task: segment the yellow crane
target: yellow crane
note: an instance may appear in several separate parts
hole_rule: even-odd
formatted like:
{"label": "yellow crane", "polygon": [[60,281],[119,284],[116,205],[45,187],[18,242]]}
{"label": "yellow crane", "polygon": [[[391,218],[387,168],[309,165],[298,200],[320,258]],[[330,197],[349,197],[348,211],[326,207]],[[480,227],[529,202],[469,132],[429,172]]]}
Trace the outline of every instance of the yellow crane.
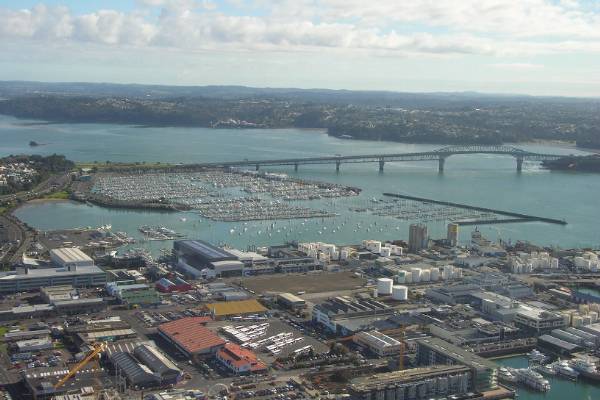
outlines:
{"label": "yellow crane", "polygon": [[78,363],[54,385],[54,389],[58,389],[62,386],[72,377],[93,359],[101,354],[106,349],[107,345],[105,342],[93,343],[93,349],[89,352],[87,356]]}

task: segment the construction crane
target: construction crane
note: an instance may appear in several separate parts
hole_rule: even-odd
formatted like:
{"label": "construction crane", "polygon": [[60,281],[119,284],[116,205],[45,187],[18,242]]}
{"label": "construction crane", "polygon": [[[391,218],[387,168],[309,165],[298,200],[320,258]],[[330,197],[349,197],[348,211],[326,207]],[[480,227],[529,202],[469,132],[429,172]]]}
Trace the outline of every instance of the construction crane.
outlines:
{"label": "construction crane", "polygon": [[65,383],[79,371],[92,360],[106,350],[107,344],[104,342],[100,342],[92,344],[93,349],[89,352],[87,356],[78,363],[54,385],[54,389],[57,389],[64,385]]}

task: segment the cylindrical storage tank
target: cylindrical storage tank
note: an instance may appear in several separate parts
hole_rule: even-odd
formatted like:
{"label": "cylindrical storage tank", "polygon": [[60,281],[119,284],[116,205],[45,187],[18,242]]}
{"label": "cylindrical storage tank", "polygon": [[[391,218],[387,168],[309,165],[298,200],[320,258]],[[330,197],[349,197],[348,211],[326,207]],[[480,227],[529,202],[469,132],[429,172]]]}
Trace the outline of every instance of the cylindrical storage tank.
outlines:
{"label": "cylindrical storage tank", "polygon": [[583,319],[582,324],[585,325],[590,325],[592,322],[591,316],[587,315],[585,315],[581,318]]}
{"label": "cylindrical storage tank", "polygon": [[595,311],[590,311],[588,315],[589,315],[593,323],[597,322],[598,318],[598,313]]}
{"label": "cylindrical storage tank", "polygon": [[393,280],[388,278],[379,278],[377,281],[377,290],[380,296],[381,295],[391,295],[392,293]]}
{"label": "cylindrical storage tank", "polygon": [[377,289],[373,289],[373,293],[372,294],[374,298],[376,298],[380,295],[379,294]]}
{"label": "cylindrical storage tank", "polygon": [[421,268],[411,268],[412,280],[415,283],[417,283],[421,281]]}
{"label": "cylindrical storage tank", "polygon": [[395,300],[402,301],[406,301],[407,299],[408,293],[408,289],[406,286],[398,285],[394,285],[392,289],[392,298]]}
{"label": "cylindrical storage tank", "polygon": [[383,257],[389,257],[391,254],[391,249],[388,247],[382,247],[381,250],[380,255]]}
{"label": "cylindrical storage tank", "polygon": [[396,283],[405,283],[405,279],[406,275],[404,271],[400,271],[395,277],[395,279],[394,279]]}
{"label": "cylindrical storage tank", "polygon": [[575,327],[581,327],[583,324],[583,318],[580,316],[573,316],[572,319],[572,326]]}
{"label": "cylindrical storage tank", "polygon": [[430,277],[431,281],[438,281],[440,277],[439,270],[439,268],[434,268],[430,269]]}
{"label": "cylindrical storage tank", "polygon": [[589,306],[586,304],[580,304],[578,308],[580,314],[587,314],[589,311]]}
{"label": "cylindrical storage tank", "polygon": [[571,324],[571,315],[568,313],[563,313],[562,315],[565,326],[570,326]]}
{"label": "cylindrical storage tank", "polygon": [[410,283],[414,282],[412,280],[412,273],[407,273],[405,276],[405,283]]}
{"label": "cylindrical storage tank", "polygon": [[423,269],[421,272],[421,282],[429,282],[431,279],[431,274],[429,269]]}

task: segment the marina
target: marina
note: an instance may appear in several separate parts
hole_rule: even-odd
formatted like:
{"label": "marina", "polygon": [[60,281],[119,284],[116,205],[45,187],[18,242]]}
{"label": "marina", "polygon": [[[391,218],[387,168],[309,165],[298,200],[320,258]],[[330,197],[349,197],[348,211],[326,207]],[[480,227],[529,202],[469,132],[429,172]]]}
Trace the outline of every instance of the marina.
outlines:
{"label": "marina", "polygon": [[204,171],[175,173],[109,174],[102,173],[94,177],[88,193],[77,195],[81,198],[91,198],[98,203],[109,205],[114,201],[138,204],[142,207],[146,204],[168,204],[175,208],[191,210],[210,220],[231,222],[304,218],[322,218],[334,216],[332,212],[298,205],[293,202],[354,196],[358,195],[359,189],[339,185],[293,179],[284,174],[265,173],[212,169]]}

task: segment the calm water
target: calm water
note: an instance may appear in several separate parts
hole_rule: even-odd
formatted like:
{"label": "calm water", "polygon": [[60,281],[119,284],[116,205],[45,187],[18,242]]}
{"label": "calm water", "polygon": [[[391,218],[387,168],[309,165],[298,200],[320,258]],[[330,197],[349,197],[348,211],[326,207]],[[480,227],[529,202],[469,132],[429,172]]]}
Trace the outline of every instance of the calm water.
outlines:
{"label": "calm water", "polygon": [[[519,400],[572,400],[595,400],[600,399],[600,386],[595,385],[580,381],[575,382],[551,376],[546,376],[551,385],[551,390],[546,393],[537,392],[521,387],[518,388]],[[515,368],[525,368],[529,364],[526,356],[513,357],[496,360],[498,364]]]}
{"label": "calm water", "polygon": [[[437,162],[388,163],[381,175],[376,164],[342,164],[340,173],[336,174],[334,165],[302,166],[297,174],[289,167],[270,168],[294,176],[355,186],[364,190],[357,198],[312,202],[310,206],[335,210],[340,216],[332,219],[301,221],[278,221],[270,237],[265,228],[272,222],[218,223],[205,220],[192,213],[183,214],[114,210],[68,202],[26,205],[17,211],[18,216],[33,226],[42,229],[66,228],[112,224],[114,229],[134,234],[138,226],[145,224],[162,225],[181,231],[191,237],[240,246],[270,244],[294,239],[331,241],[339,244],[354,243],[366,238],[389,239],[406,239],[409,223],[388,217],[369,217],[365,214],[350,212],[347,207],[370,206],[372,198],[384,192],[396,192],[563,219],[569,222],[567,227],[536,223],[485,226],[480,229],[491,238],[531,240],[538,243],[563,247],[600,245],[600,230],[597,226],[597,203],[600,196],[600,181],[597,175],[545,171],[536,163],[525,163],[523,174],[516,174],[515,160],[511,157],[489,155],[451,156],[446,162],[446,170],[442,176],[437,171]],[[217,130],[202,128],[142,128],[127,126],[92,124],[29,124],[25,121],[0,116],[0,155],[36,152],[42,154],[59,153],[77,161],[134,161],[189,162],[296,157],[343,154],[411,152],[435,149],[443,146],[339,140],[328,136],[323,132],[288,129],[276,130]],[[578,153],[573,149],[536,145],[518,146],[526,150],[562,154]],[[432,237],[445,237],[445,222],[429,222],[428,226]],[[465,226],[460,235],[464,241],[470,233],[471,228]],[[47,145],[34,148],[28,146],[30,139]],[[170,243],[152,242],[152,248],[169,247]],[[230,235],[230,229],[236,229],[236,234]],[[243,235],[237,234],[247,228]]]}

